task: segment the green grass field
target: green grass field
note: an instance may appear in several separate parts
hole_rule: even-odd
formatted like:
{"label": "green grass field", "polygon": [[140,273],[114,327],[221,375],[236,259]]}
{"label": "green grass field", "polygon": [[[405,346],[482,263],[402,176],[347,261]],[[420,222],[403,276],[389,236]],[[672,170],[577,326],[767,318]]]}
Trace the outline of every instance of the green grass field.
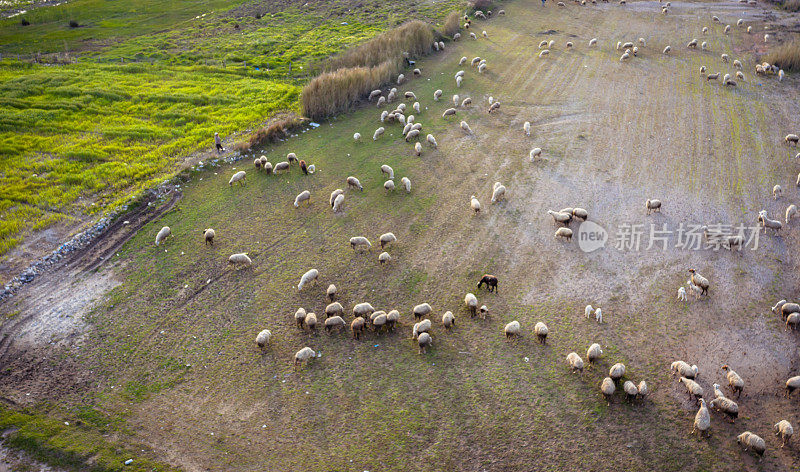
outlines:
{"label": "green grass field", "polygon": [[[211,145],[214,131],[224,136],[258,125],[279,110],[298,111],[300,87],[317,69],[320,60],[406,20],[417,17],[435,23],[460,4],[453,0],[415,6],[414,2],[370,2],[324,1],[305,6],[301,1],[263,7],[239,1],[189,2],[79,0],[59,6],[43,8],[0,22],[0,142],[0,186],[5,190],[0,197],[0,257],[18,244],[29,234],[60,221],[78,221],[122,204],[141,189],[152,187],[175,172],[186,155]],[[67,52],[76,63],[49,66],[15,60],[18,53],[24,60],[40,52],[46,60],[63,60]],[[69,20],[79,21],[80,27],[70,28]],[[22,27],[20,18],[25,18],[32,24]]]}

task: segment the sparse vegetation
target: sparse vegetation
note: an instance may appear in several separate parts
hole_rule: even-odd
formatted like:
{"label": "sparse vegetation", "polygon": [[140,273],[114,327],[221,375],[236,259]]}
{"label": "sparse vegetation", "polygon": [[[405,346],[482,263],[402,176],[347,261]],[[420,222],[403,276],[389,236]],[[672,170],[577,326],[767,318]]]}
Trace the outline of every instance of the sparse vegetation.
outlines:
{"label": "sparse vegetation", "polygon": [[800,0],[784,0],[781,5],[783,9],[791,12],[795,12],[800,11]]}
{"label": "sparse vegetation", "polygon": [[764,60],[781,68],[785,71],[796,71],[800,70],[800,41],[796,40],[790,40],[792,41],[785,42],[773,48],[764,56]]}
{"label": "sparse vegetation", "polygon": [[445,21],[443,31],[446,36],[452,37],[460,30],[461,24],[461,13],[457,11],[452,11],[447,17]]}

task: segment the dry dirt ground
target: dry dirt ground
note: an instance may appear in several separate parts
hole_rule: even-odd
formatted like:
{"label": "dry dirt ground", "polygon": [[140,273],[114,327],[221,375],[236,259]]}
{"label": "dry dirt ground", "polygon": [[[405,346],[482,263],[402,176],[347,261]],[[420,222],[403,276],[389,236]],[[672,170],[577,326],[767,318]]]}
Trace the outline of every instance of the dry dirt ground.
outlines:
{"label": "dry dirt ground", "polygon": [[[370,140],[379,112],[372,105],[266,151],[273,164],[290,150],[318,165],[317,174],[267,177],[247,168],[248,186],[231,189],[226,180],[245,163],[198,173],[186,187],[180,207],[147,224],[108,264],[73,276],[71,293],[85,301],[102,296],[88,317],[81,341],[49,347],[35,317],[2,325],[6,338],[39,341],[5,349],[1,396],[16,404],[56,403],[50,414],[69,416],[76,404],[89,403],[110,417],[125,419],[115,437],[149,445],[167,462],[192,470],[796,470],[800,465],[795,446],[781,451],[771,426],[783,418],[798,426],[797,399],[780,397],[783,381],[800,372],[797,333],[787,332],[769,308],[779,299],[797,299],[798,270],[796,221],[777,236],[761,234],[757,249],[739,252],[678,249],[673,234],[666,249],[646,249],[650,223],[676,230],[680,224],[755,224],[759,209],[778,219],[790,203],[797,203],[795,149],[783,145],[783,135],[798,131],[797,81],[753,76],[754,54],[763,51],[764,10],[735,3],[673,3],[669,14],[661,15],[659,2],[558,7],[527,0],[505,2],[506,16],[475,22],[471,31],[487,31],[489,39],[463,40],[420,64],[424,75],[399,88],[414,91],[425,109],[416,119],[438,138],[439,148],[415,157],[395,124],[376,142]],[[292,316],[298,305],[321,314],[326,285],[336,283],[346,310],[362,300],[404,314],[397,332],[354,341],[345,333],[308,335],[295,328]],[[721,366],[729,363],[746,381],[739,419],[732,425],[713,412],[711,439],[689,437],[696,406],[668,372],[675,358],[697,364],[708,399],[714,383],[726,384]],[[581,206],[610,233],[606,248],[584,254],[575,242],[557,241],[547,209]],[[597,388],[611,363],[625,362],[629,379],[650,383],[652,394],[641,404],[627,405],[619,392],[607,407]],[[425,301],[434,306],[434,349],[421,357],[409,337],[412,305]],[[500,293],[475,292],[491,311],[487,321],[471,320],[462,307],[463,295],[487,272],[500,276]],[[364,234],[374,242],[386,230],[398,236],[388,267],[377,265],[377,253],[353,254],[346,239]],[[746,79],[732,89],[701,79],[699,68],[734,74],[733,66],[720,61],[721,52],[743,61]],[[564,357],[573,350],[583,355],[593,341],[604,346],[605,361],[580,375],[570,375]],[[43,287],[34,284],[0,308],[21,318],[57,302],[31,296]],[[712,281],[709,296],[682,303],[675,296],[692,266]],[[347,191],[345,214],[333,216],[326,198],[350,174],[365,182],[365,192]],[[378,168],[386,162],[413,181],[412,193],[385,194]],[[613,245],[622,224],[645,224],[641,250],[619,251]],[[735,436],[748,429],[766,438],[768,450],[762,463],[736,446]],[[631,61],[621,64],[615,43],[643,37],[647,43]],[[306,344],[323,355],[295,372],[292,354]],[[255,265],[238,272],[225,266],[228,254],[248,250]],[[300,275],[312,266],[320,270],[320,284],[299,294],[295,286]],[[454,93],[474,100],[453,119],[440,118]],[[273,331],[273,345],[261,356],[252,339],[265,326]],[[522,339],[505,341],[501,327],[515,318],[523,325]],[[552,331],[546,346],[538,345],[532,329],[536,321],[545,321]],[[487,72],[457,65],[460,56],[487,58]],[[163,224],[176,234],[164,247],[154,248],[151,240]],[[446,334],[437,321],[446,309],[457,314],[456,330]],[[507,201],[490,204],[492,184],[498,180],[508,188]],[[582,316],[586,303],[604,308],[603,325]],[[308,188],[313,194],[311,207],[292,208],[293,196]],[[199,234],[208,225],[218,230],[214,248],[204,247]],[[645,215],[647,197],[664,201],[661,214]],[[555,40],[549,57],[538,59],[540,40]],[[484,211],[474,216],[468,206],[471,193],[479,196]],[[708,51],[685,49],[692,37],[708,42]],[[734,24],[740,17],[760,32],[750,36]],[[544,160],[530,163],[527,152],[542,147]],[[502,102],[498,113],[487,114],[489,96]],[[452,75],[465,68],[465,84],[457,90]],[[785,197],[774,201],[770,191],[778,183]],[[470,136],[458,129],[462,118],[473,128]],[[436,88],[444,89],[443,102],[430,99]],[[525,120],[533,124],[530,138],[521,131]],[[50,352],[46,365],[29,361]],[[734,25],[732,35],[722,34],[726,22]],[[354,144],[356,130],[366,139]]]}

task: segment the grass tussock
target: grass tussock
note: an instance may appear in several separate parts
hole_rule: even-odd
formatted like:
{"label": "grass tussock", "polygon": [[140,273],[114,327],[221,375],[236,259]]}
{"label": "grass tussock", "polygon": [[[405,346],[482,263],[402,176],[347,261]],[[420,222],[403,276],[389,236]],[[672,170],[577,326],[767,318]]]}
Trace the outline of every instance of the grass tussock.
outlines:
{"label": "grass tussock", "polygon": [[447,17],[445,21],[443,31],[446,36],[452,37],[460,30],[461,20],[461,14],[456,11],[452,11]]}
{"label": "grass tussock", "polygon": [[795,71],[800,70],[800,41],[796,40],[783,43],[772,50],[764,56],[764,60],[779,67],[785,71]]}
{"label": "grass tussock", "polygon": [[295,132],[304,126],[305,120],[293,113],[285,115],[281,115],[270,121],[267,125],[260,128],[253,133],[247,141],[240,142],[235,145],[235,149],[240,152],[245,152],[263,145],[278,142],[287,138],[294,132]]}
{"label": "grass tussock", "polygon": [[485,13],[493,8],[493,0],[472,0],[471,5],[472,3],[472,10],[477,11],[479,10]]}
{"label": "grass tussock", "polygon": [[433,28],[422,21],[411,21],[378,36],[331,59],[324,67],[327,71],[310,81],[303,89],[301,98],[304,115],[315,120],[323,119],[348,110],[357,102],[371,91],[387,83],[402,70],[404,54],[414,57],[427,54],[431,51],[434,38]]}
{"label": "grass tussock", "polygon": [[787,11],[794,12],[800,11],[800,0],[785,0],[781,5],[782,8]]}

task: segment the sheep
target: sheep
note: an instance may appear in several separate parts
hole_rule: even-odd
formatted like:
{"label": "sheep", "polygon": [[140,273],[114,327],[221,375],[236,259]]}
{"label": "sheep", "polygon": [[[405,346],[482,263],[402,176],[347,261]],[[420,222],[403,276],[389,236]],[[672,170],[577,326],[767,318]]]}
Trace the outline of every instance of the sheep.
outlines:
{"label": "sheep", "polygon": [[773,428],[775,432],[776,436],[780,436],[782,440],[781,448],[785,447],[786,443],[790,440],[793,434],[793,428],[790,422],[786,420],[782,420],[775,424]]}
{"label": "sheep", "polygon": [[357,304],[353,307],[353,316],[358,317],[366,318],[376,311],[375,310],[370,303],[366,302],[361,303]]}
{"label": "sheep", "polygon": [[471,106],[472,102],[472,100],[470,97],[466,97],[461,103],[462,108],[463,107],[467,107]]}
{"label": "sheep", "polygon": [[407,142],[413,139],[418,138],[420,134],[420,130],[418,129],[413,129],[413,128],[406,134],[405,141]]}
{"label": "sheep", "polygon": [[704,35],[708,33],[709,30],[708,27],[703,27],[702,30],[701,30]]}
{"label": "sheep", "polygon": [[483,284],[485,284],[489,292],[493,292],[498,293],[498,278],[492,275],[486,274],[482,276],[482,277],[477,285],[477,288],[480,289]]}
{"label": "sheep", "polygon": [[309,347],[304,347],[295,354],[294,359],[294,365],[297,366],[302,364],[303,362],[316,357],[316,352]]}
{"label": "sheep", "polygon": [[395,324],[399,321],[400,315],[399,311],[395,310],[391,310],[386,316],[386,326],[388,331],[393,331]]}
{"label": "sheep", "polygon": [[726,25],[723,32],[724,34],[728,34],[730,32],[731,28],[731,26],[730,25]]}
{"label": "sheep", "polygon": [[529,158],[530,162],[534,162],[537,158],[541,158],[542,153],[542,149],[537,147],[532,149],[529,154]]}
{"label": "sheep", "polygon": [[401,73],[401,74],[398,75],[397,81],[397,85],[401,85],[405,80],[405,75]]}
{"label": "sheep", "polygon": [[254,161],[254,165],[257,171],[260,171],[262,167],[262,162],[260,158],[256,158]]}
{"label": "sheep", "polygon": [[507,339],[512,337],[519,336],[521,331],[520,323],[516,320],[515,320],[505,325],[504,330],[505,335]]}
{"label": "sheep", "polygon": [[345,198],[343,194],[338,194],[335,198],[332,207],[332,209],[334,213],[338,213],[342,211],[343,209],[344,202]]}
{"label": "sheep", "polygon": [[624,62],[630,58],[630,54],[627,52],[626,52],[619,58],[620,62]]}
{"label": "sheep", "polygon": [[800,322],[800,313],[794,312],[796,313],[791,313],[786,317],[785,328],[787,332],[791,325],[791,330],[796,330]]}
{"label": "sheep", "polygon": [[203,231],[204,240],[206,245],[212,245],[213,247],[213,241],[215,237],[215,233],[214,229],[210,228],[209,228]]}
{"label": "sheep", "polygon": [[753,31],[752,26],[748,26],[747,28],[747,32],[748,34],[752,34]]}
{"label": "sheep", "polygon": [[417,305],[413,308],[413,312],[415,320],[420,319],[431,314],[432,310],[431,306],[427,303],[424,303]]}
{"label": "sheep", "polygon": [[426,349],[432,345],[432,338],[429,333],[422,333],[418,339],[419,353],[422,354],[426,353]]}
{"label": "sheep", "polygon": [[582,373],[584,366],[584,362],[576,352],[571,352],[567,355],[566,359],[569,364],[571,369],[571,373],[578,371]]}
{"label": "sheep", "polygon": [[566,7],[566,4],[563,2],[559,1],[557,4],[558,7]]}
{"label": "sheep", "polygon": [[410,193],[411,189],[411,181],[407,177],[403,177],[401,180],[401,184],[407,193]]}
{"label": "sheep", "polygon": [[267,329],[264,329],[257,334],[255,341],[259,348],[263,351],[265,347],[269,345],[271,336],[271,331]]}
{"label": "sheep", "polygon": [[696,430],[700,433],[701,437],[705,436],[710,428],[711,423],[710,416],[709,412],[704,399],[700,398],[700,406],[698,412],[696,413],[691,434],[694,434]]}
{"label": "sheep", "polygon": [[590,47],[595,46],[597,44],[598,38],[592,38],[591,40],[590,38],[589,45]]}
{"label": "sheep", "polygon": [[724,54],[721,54],[721,58],[723,63],[728,63],[729,61],[729,56],[730,55],[722,53]]}
{"label": "sheep", "polygon": [[743,379],[734,371],[730,369],[728,365],[723,365],[721,369],[727,372],[726,377],[733,392],[739,397],[743,391],[744,383]]}
{"label": "sheep", "polygon": [[626,369],[623,363],[617,363],[612,365],[609,371],[609,377],[616,382],[620,380],[625,374]]}
{"label": "sheep", "polygon": [[476,197],[477,196],[471,195],[470,205],[472,209],[475,213],[479,213],[481,211],[481,207],[480,203]]}
{"label": "sheep", "polygon": [[671,50],[671,46],[666,46],[663,50],[663,54],[668,55]]}
{"label": "sheep", "polygon": [[606,400],[608,405],[610,406],[610,400],[614,393],[616,389],[615,385],[611,378],[605,377],[601,383],[600,390]]}
{"label": "sheep", "polygon": [[679,381],[683,383],[686,387],[689,394],[695,398],[695,400],[700,399],[702,400],[703,393],[703,389],[698,383],[693,380],[689,379],[685,377],[680,377]]}
{"label": "sheep", "polygon": [[698,41],[695,37],[695,39],[692,39],[689,43],[688,42],[686,47],[690,49],[696,49],[698,45]]}
{"label": "sheep", "polygon": [[381,311],[378,311],[373,313],[370,317],[370,323],[376,332],[381,332],[387,323],[387,316],[385,312]]}
{"label": "sheep", "polygon": [[769,34],[765,34],[764,37],[764,42],[767,43],[771,37]]}
{"label": "sheep", "polygon": [[238,182],[240,186],[242,185],[246,185],[246,172],[242,170],[237,172],[230,178],[229,182],[229,186],[232,186],[233,184]]}
{"label": "sheep", "polygon": [[550,52],[549,49],[545,49],[541,51],[538,56],[539,58],[543,58],[545,56],[549,55]]}
{"label": "sheep", "polygon": [[759,462],[761,462],[763,458],[763,455],[766,449],[766,445],[764,440],[760,437],[754,434],[749,431],[746,431],[738,436],[737,437],[737,443],[741,445],[742,443],[745,447],[745,452],[752,448],[759,456]]}
{"label": "sheep", "polygon": [[465,304],[470,312],[471,318],[473,318],[476,316],[477,308],[478,301],[475,295],[471,293],[467,293],[464,300]]}
{"label": "sheep", "polygon": [[587,350],[586,356],[589,363],[594,363],[594,361],[602,358],[603,352],[600,345],[594,342]]}
{"label": "sheep", "polygon": [[228,258],[228,263],[233,265],[237,270],[241,267],[246,268],[252,266],[252,260],[248,257],[247,253],[239,253],[233,254]]}
{"label": "sheep", "polygon": [[471,32],[470,31],[470,35],[469,33],[471,39],[476,40],[477,40],[477,35],[475,33]]}
{"label": "sheep", "polygon": [[332,316],[334,317],[327,318],[324,323],[324,327],[327,333],[331,334],[330,333],[333,329],[345,328],[346,324],[341,316]]}
{"label": "sheep", "polygon": [[308,284],[313,282],[316,285],[319,274],[319,271],[316,269],[311,269],[303,274],[297,287],[298,291],[302,291],[303,287]]}
{"label": "sheep", "polygon": [[394,180],[388,180],[386,181],[385,181],[383,186],[387,193],[391,192],[395,189],[395,185],[393,181]]}
{"label": "sheep", "polygon": [[463,78],[464,77],[459,76],[454,80],[456,80],[456,84],[457,88],[460,88],[462,84]]}
{"label": "sheep", "polygon": [[499,109],[501,105],[499,101],[496,101],[489,106],[488,113],[490,114],[494,111],[498,110]]}
{"label": "sheep", "polygon": [[661,201],[656,199],[647,199],[646,201],[646,205],[647,215],[650,215],[652,211],[653,212],[661,212]]}
{"label": "sheep", "polygon": [[158,246],[163,242],[165,241],[167,237],[171,236],[171,231],[170,227],[166,226],[164,226],[157,234],[155,240],[155,245]]}
{"label": "sheep", "polygon": [[588,219],[588,211],[582,208],[577,207],[573,209],[572,214],[575,218],[585,221]]}
{"label": "sheep", "polygon": [[468,134],[472,134],[472,131],[468,124],[467,125],[466,121],[461,121],[460,126],[460,127],[464,132]]}
{"label": "sheep", "polygon": [[768,228],[773,230],[777,234],[783,226],[780,221],[776,220],[769,219],[766,215],[760,214],[758,220],[760,224],[764,229],[764,233],[766,234]]}
{"label": "sheep", "polygon": [[496,203],[500,201],[505,199],[506,187],[497,183],[496,183],[492,193],[491,202]]}
{"label": "sheep", "polygon": [[367,100],[371,102],[374,98],[379,97],[382,93],[383,92],[379,89],[374,89],[376,90],[371,91]]}
{"label": "sheep", "polygon": [[481,319],[485,320],[488,313],[488,309],[486,305],[482,305],[478,310],[481,316]]}
{"label": "sheep", "polygon": [[724,413],[731,421],[731,423],[735,423],[735,419],[738,418],[738,414],[739,410],[738,404],[731,400],[723,396],[714,398],[710,403],[710,406],[715,410]]}
{"label": "sheep", "polygon": [[325,311],[326,318],[334,316],[342,316],[344,312],[343,306],[338,302],[332,302],[326,306]]}
{"label": "sheep", "polygon": [[386,97],[380,96],[375,106],[379,108],[383,106],[387,103]]}
{"label": "sheep", "polygon": [[584,313],[588,320],[589,318],[590,320],[590,316],[594,314],[594,309],[591,305],[587,305],[585,308]]}
{"label": "sheep", "polygon": [[720,19],[716,16],[712,16],[712,21],[716,22],[720,22]]}
{"label": "sheep", "polygon": [[679,360],[675,361],[671,364],[671,371],[673,375],[677,374],[681,376],[686,378],[693,379],[698,375],[698,369],[696,365],[690,365],[683,361]]}
{"label": "sheep", "polygon": [[641,400],[642,399],[647,396],[649,391],[648,388],[646,381],[642,380],[640,382],[637,387],[638,392],[638,396]]}
{"label": "sheep", "polygon": [[342,195],[345,192],[341,189],[335,189],[331,194],[329,200],[331,207],[333,207],[336,200],[338,196]]}
{"label": "sheep", "polygon": [[566,48],[568,49],[574,47],[573,42],[567,42],[566,44]]}
{"label": "sheep", "polygon": [[701,66],[700,71],[700,75],[705,74],[706,70],[706,67],[705,66]]}
{"label": "sheep", "polygon": [[363,192],[363,187],[359,180],[355,177],[353,176],[348,176],[346,180],[346,181],[348,188],[355,188]]}
{"label": "sheep", "polygon": [[482,36],[487,39],[488,39],[488,35],[486,31],[484,31],[486,30],[482,31]]}
{"label": "sheep", "polygon": [[744,74],[740,71],[736,71],[735,74],[737,78],[741,80],[745,80],[745,78]]}
{"label": "sheep", "polygon": [[443,314],[442,319],[442,323],[445,329],[449,331],[449,330],[453,328],[455,324],[455,318],[452,312],[448,311]]}
{"label": "sheep", "polygon": [[371,244],[369,240],[365,237],[361,236],[356,236],[350,238],[349,242],[351,246],[351,248],[355,251],[357,247],[359,248],[366,247],[367,252],[371,252]]}
{"label": "sheep", "polygon": [[548,214],[552,216],[555,224],[561,224],[565,227],[569,225],[572,219],[572,215],[567,213],[557,212],[552,210],[548,210]]}
{"label": "sheep", "polygon": [[412,107],[416,113],[420,113],[421,112],[421,108],[419,102],[414,102],[412,106]]}
{"label": "sheep", "polygon": [[356,317],[350,324],[350,328],[352,333],[353,339],[358,340],[363,332],[365,324],[365,319],[360,317]]}
{"label": "sheep", "polygon": [[787,134],[784,139],[785,143],[796,147],[800,138],[797,134]]}
{"label": "sheep", "polygon": [[427,333],[431,328],[432,324],[431,320],[425,319],[413,325],[412,332],[412,338],[417,339],[421,333]]}
{"label": "sheep", "polygon": [[310,191],[306,190],[297,195],[294,201],[294,206],[295,208],[299,207],[299,204],[304,201],[308,203],[310,206]]}
{"label": "sheep", "polygon": [[681,287],[678,288],[678,300],[681,301],[687,301],[687,296],[685,288],[681,286]]}
{"label": "sheep", "polygon": [[327,299],[331,302],[334,302],[336,298],[337,292],[337,288],[334,284],[330,284],[327,289],[326,291],[326,295]]}
{"label": "sheep", "polygon": [[534,327],[534,331],[538,339],[541,344],[546,344],[546,339],[549,333],[549,330],[545,323],[541,322],[537,322]]}
{"label": "sheep", "polygon": [[556,240],[560,237],[565,239],[570,242],[573,235],[573,231],[569,228],[563,227],[556,229],[555,236]]}
{"label": "sheep", "polygon": [[262,167],[268,176],[269,175],[273,173],[273,165],[264,158],[263,160],[262,158]]}
{"label": "sheep", "polygon": [[707,50],[708,44],[706,41],[703,41],[700,46],[701,46],[701,50]]}
{"label": "sheep", "polygon": [[778,72],[778,76],[779,82],[782,82],[784,78],[785,74],[783,70],[781,68]]}
{"label": "sheep", "polygon": [[697,273],[695,269],[691,269],[687,270],[691,273],[690,279],[692,284],[696,285],[702,289],[702,295],[708,295],[709,281],[704,277],[698,273]]}
{"label": "sheep", "polygon": [[718,72],[714,73],[712,73],[707,75],[706,78],[707,81],[713,80],[717,80],[719,77],[720,73]]}
{"label": "sheep", "polygon": [[385,128],[384,127],[380,127],[376,129],[373,135],[373,140],[375,141],[385,132]]}
{"label": "sheep", "polygon": [[305,319],[307,314],[305,309],[301,307],[299,308],[298,308],[294,315],[294,318],[298,328],[303,329],[304,323],[305,323]]}
{"label": "sheep", "polygon": [[731,79],[731,78],[730,74],[725,74],[722,81],[723,85],[727,84]]}
{"label": "sheep", "polygon": [[632,381],[628,380],[623,385],[623,390],[626,395],[626,400],[631,401],[635,399],[638,395],[638,390],[636,386]]}
{"label": "sheep", "polygon": [[456,115],[456,109],[454,108],[449,108],[445,110],[442,116],[444,118],[447,116],[452,116]]}
{"label": "sheep", "polygon": [[786,382],[785,385],[786,392],[784,396],[789,397],[794,390],[800,389],[800,376],[790,377]]}
{"label": "sheep", "polygon": [[315,332],[316,328],[317,320],[315,313],[308,313],[305,318],[305,322],[304,320],[306,326],[310,331]]}
{"label": "sheep", "polygon": [[498,11],[498,15],[505,15],[505,10],[502,10],[502,9]]}

